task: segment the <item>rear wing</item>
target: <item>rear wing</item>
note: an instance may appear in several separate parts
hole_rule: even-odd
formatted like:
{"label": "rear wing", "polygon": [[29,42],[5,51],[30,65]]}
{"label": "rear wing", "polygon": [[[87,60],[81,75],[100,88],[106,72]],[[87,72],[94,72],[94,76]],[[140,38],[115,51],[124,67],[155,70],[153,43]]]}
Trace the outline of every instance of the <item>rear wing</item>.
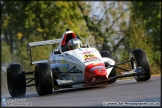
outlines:
{"label": "rear wing", "polygon": [[30,65],[31,65],[43,62],[48,62],[48,60],[46,60],[34,61],[33,63],[32,58],[32,54],[31,49],[32,47],[41,46],[49,45],[58,44],[61,42],[61,39],[57,39],[53,40],[48,40],[44,41],[32,42],[27,44],[27,52],[30,58]]}

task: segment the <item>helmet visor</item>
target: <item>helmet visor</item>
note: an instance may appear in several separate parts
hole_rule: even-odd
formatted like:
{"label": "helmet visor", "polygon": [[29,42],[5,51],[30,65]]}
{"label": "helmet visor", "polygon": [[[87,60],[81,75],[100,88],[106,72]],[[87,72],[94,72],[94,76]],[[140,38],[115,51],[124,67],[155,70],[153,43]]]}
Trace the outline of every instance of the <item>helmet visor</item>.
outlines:
{"label": "helmet visor", "polygon": [[76,49],[80,48],[80,44],[75,45],[71,46],[74,48],[72,49]]}

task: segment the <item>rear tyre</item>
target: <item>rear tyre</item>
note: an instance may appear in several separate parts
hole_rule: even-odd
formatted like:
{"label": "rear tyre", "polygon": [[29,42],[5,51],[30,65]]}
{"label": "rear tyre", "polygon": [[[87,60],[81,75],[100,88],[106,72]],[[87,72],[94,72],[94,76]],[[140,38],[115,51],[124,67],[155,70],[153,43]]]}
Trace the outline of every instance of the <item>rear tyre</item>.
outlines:
{"label": "rear tyre", "polygon": [[[100,53],[102,57],[107,57],[112,59],[112,56],[110,51],[101,51]],[[113,66],[112,72],[111,70],[110,74],[108,78],[113,77],[117,76],[116,75],[116,70]],[[110,84],[116,82],[116,79],[112,80],[107,83]]]}
{"label": "rear tyre", "polygon": [[135,78],[137,82],[141,81],[145,81],[150,79],[151,75],[149,63],[148,58],[146,54],[143,49],[138,49],[134,50],[130,52],[130,56],[129,57],[131,61],[131,59],[134,60],[130,62],[132,70],[133,69],[137,67],[142,67],[144,69],[145,73],[145,75],[141,75],[135,76]]}
{"label": "rear tyre", "polygon": [[35,68],[35,75],[34,73],[35,80],[35,86],[37,93],[41,96],[49,94],[52,94],[53,88],[53,78],[52,71],[49,64],[47,63],[38,63]]}
{"label": "rear tyre", "polygon": [[9,94],[13,97],[24,96],[26,92],[26,82],[25,73],[23,69],[23,66],[20,64],[10,64],[8,68],[7,69],[7,83]]}

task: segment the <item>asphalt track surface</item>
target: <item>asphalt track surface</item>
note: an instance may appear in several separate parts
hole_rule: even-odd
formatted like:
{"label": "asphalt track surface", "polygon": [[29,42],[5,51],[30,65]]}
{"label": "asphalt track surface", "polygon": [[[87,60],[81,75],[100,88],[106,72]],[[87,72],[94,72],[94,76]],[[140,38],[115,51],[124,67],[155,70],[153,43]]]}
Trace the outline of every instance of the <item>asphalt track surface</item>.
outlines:
{"label": "asphalt track surface", "polygon": [[[27,101],[25,102],[31,102],[33,107],[57,107],[73,107],[71,106],[78,107],[101,107],[110,106],[111,102],[118,102],[114,105],[118,104],[120,106],[119,104],[121,101],[124,106],[124,107],[130,105],[130,104],[126,102],[138,102],[136,103],[144,102],[148,103],[150,106],[150,103],[155,105],[156,106],[160,107],[161,105],[161,76],[152,76],[150,80],[143,82],[137,82],[134,78],[123,80],[117,80],[117,82],[113,84],[104,86],[91,87],[85,88],[76,88],[64,89],[57,91],[53,91],[53,93],[49,95],[41,96],[40,96],[35,92],[37,91],[31,91],[29,92],[27,88],[27,94],[23,97],[18,97],[24,99],[24,97]],[[3,96],[3,98],[12,99],[8,94],[7,96]]]}

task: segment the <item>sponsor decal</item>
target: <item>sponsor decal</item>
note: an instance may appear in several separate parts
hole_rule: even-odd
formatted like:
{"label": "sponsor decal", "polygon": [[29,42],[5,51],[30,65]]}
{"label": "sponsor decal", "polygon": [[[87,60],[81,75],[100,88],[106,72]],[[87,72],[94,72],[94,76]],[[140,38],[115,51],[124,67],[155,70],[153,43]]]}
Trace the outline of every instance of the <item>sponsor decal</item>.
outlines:
{"label": "sponsor decal", "polygon": [[98,69],[99,72],[101,72],[104,67],[105,66],[97,66],[93,67],[90,71],[91,72],[97,69]]}
{"label": "sponsor decal", "polygon": [[92,52],[90,52],[84,52],[81,54],[88,54]]}
{"label": "sponsor decal", "polygon": [[84,55],[85,62],[84,63],[91,61],[94,61],[101,60],[93,54],[84,54],[83,57]]}
{"label": "sponsor decal", "polygon": [[62,83],[74,82],[75,81],[69,80],[61,80],[61,84]]}
{"label": "sponsor decal", "polygon": [[98,69],[98,72],[102,72],[102,69]]}
{"label": "sponsor decal", "polygon": [[85,63],[92,61],[103,61],[96,57],[93,58],[89,58],[85,59],[85,60],[84,64]]}
{"label": "sponsor decal", "polygon": [[96,57],[94,54],[84,54],[84,58],[87,59],[93,58]]}

